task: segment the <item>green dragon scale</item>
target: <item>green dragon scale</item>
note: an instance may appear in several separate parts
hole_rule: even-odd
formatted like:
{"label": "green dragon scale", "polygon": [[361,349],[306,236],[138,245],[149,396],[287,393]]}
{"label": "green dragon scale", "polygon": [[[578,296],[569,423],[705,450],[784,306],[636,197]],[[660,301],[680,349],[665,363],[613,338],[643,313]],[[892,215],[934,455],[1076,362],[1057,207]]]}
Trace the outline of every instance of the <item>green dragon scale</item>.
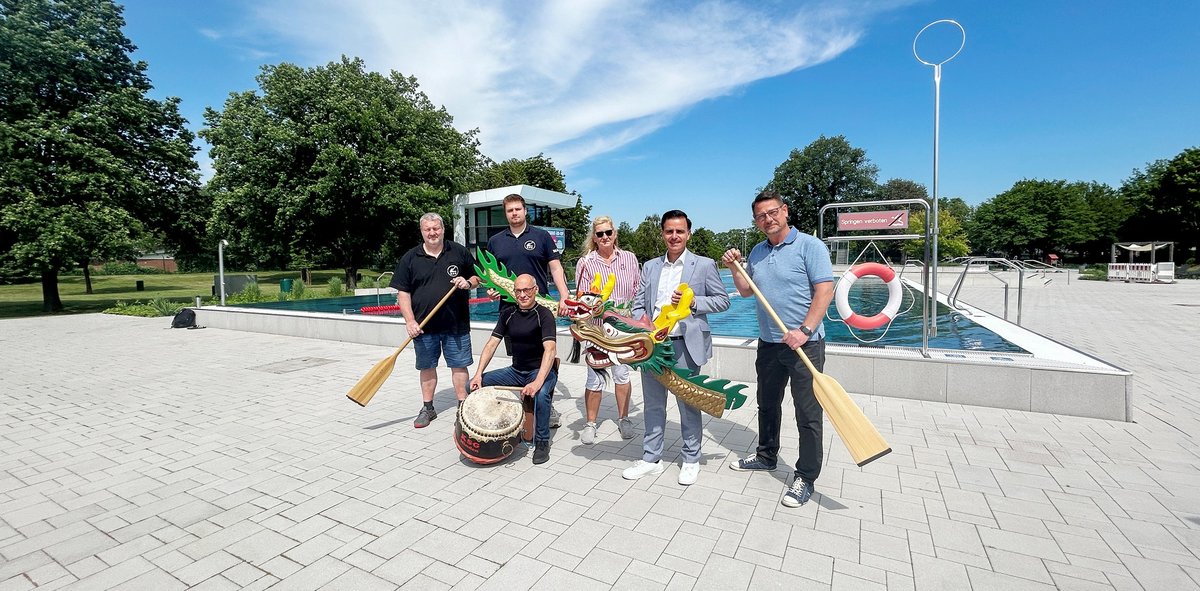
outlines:
{"label": "green dragon scale", "polygon": [[[617,306],[609,299],[615,278],[609,276],[602,285],[598,276],[591,286],[579,286],[575,296],[566,299],[572,334],[579,344],[585,361],[592,369],[603,370],[615,364],[625,364],[633,368],[651,373],[667,389],[689,404],[715,417],[721,417],[724,411],[740,408],[748,398],[743,392],[744,384],[729,386],[729,380],[717,379],[676,367],[669,334],[673,325],[690,314],[691,289],[686,284],[681,286],[684,295],[679,305],[666,307],[653,322],[648,319],[635,320],[629,317],[629,305]],[[515,301],[512,292],[515,276],[485,250],[478,249],[475,269],[483,285],[500,293],[506,301]],[[543,296],[538,296],[537,303],[557,312],[558,302]]]}

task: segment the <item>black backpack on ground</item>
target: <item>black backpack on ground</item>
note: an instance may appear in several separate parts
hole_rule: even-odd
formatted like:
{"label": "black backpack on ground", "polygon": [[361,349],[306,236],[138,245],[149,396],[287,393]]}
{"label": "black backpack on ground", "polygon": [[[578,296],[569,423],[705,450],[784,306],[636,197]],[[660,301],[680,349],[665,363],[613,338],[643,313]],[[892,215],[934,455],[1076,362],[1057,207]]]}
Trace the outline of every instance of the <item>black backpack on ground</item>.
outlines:
{"label": "black backpack on ground", "polygon": [[195,313],[192,309],[184,308],[174,316],[171,326],[173,328],[191,328],[196,327],[196,317]]}

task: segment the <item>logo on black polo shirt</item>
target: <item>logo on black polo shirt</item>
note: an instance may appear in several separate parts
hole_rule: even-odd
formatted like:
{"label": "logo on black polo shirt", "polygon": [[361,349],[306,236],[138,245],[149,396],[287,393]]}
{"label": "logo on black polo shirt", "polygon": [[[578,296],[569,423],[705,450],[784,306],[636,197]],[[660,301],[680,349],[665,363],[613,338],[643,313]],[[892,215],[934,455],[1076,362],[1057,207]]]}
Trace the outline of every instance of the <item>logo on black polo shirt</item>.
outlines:
{"label": "logo on black polo shirt", "polygon": [[529,251],[533,251],[536,247],[536,243],[532,240],[527,240],[524,244],[524,246],[525,250]]}
{"label": "logo on black polo shirt", "polygon": [[446,271],[449,277],[453,278],[459,276],[459,266],[451,264],[447,267]]}

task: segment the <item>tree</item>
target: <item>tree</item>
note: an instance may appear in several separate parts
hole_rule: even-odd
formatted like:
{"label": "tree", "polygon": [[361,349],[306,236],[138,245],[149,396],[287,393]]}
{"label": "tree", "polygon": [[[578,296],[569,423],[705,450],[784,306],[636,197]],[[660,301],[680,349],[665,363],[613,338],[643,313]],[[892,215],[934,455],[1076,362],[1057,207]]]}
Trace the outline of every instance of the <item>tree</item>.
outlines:
{"label": "tree", "polygon": [[511,159],[498,163],[492,163],[484,168],[472,190],[479,190],[524,184],[543,189],[565,193],[567,192],[564,174],[557,168],[549,158],[540,153],[538,155],[523,160]]}
{"label": "tree", "polygon": [[[958,219],[949,211],[941,208],[938,213],[939,224],[938,235],[938,258],[943,259],[949,259],[965,256],[970,253],[970,244],[965,229]],[[904,241],[901,248],[908,257],[922,259],[925,254],[925,242],[924,238]],[[914,234],[923,234],[926,217],[926,212],[922,210],[911,213],[909,217],[908,232]]]}
{"label": "tree", "polygon": [[930,201],[930,197],[927,190],[924,185],[918,183],[907,179],[893,178],[880,186],[876,194],[879,200],[916,199],[922,199],[926,201]]}
{"label": "tree", "polygon": [[1093,183],[1037,180],[1024,180],[1016,182],[1013,187],[981,205],[975,211],[967,230],[971,244],[976,244],[986,252],[998,252],[1010,257],[1031,256],[1043,256],[1051,252],[1083,252],[1088,243],[1096,240],[1100,233],[1096,213],[1089,208],[1088,193],[1106,190],[1104,186]]}
{"label": "tree", "polygon": [[723,253],[724,249],[731,247],[739,249],[743,254],[743,256],[747,256],[752,248],[760,242],[766,239],[765,235],[756,226],[750,226],[746,228],[735,228],[715,234],[715,240],[717,245],[721,247]]}
{"label": "tree", "polygon": [[62,310],[58,289],[58,275],[64,269],[97,258],[131,258],[147,233],[156,232],[167,242],[184,243],[188,225],[176,218],[176,206],[196,200],[198,180],[191,135],[178,111],[178,99],[154,100],[147,96],[152,87],[144,63],[129,59],[136,47],[123,34],[122,8],[107,0],[5,0],[0,3],[0,145],[0,254],[3,267],[41,276],[44,312]]}
{"label": "tree", "polygon": [[693,231],[688,243],[688,249],[697,254],[711,258],[715,260],[719,260],[726,249],[721,245],[716,236],[711,230],[703,227],[697,227]]}
{"label": "tree", "polygon": [[1168,238],[1180,242],[1177,246],[1186,252],[1200,246],[1200,148],[1191,148],[1182,152],[1171,160],[1168,164],[1157,194],[1158,200],[1171,222],[1172,231],[1168,230]]}
{"label": "tree", "polygon": [[644,263],[648,260],[661,255],[665,252],[665,246],[662,241],[661,218],[658,214],[653,214],[646,217],[635,229],[630,232],[628,224],[622,223],[621,232],[623,248],[634,253],[640,263]]}
{"label": "tree", "polygon": [[1176,251],[1189,252],[1200,245],[1200,146],[1184,150],[1170,160],[1161,160],[1148,164],[1145,171],[1135,170],[1132,176],[1123,183],[1120,192],[1132,213],[1120,230],[1123,240],[1143,240],[1176,241]]}
{"label": "tree", "polygon": [[591,216],[592,205],[583,205],[581,196],[577,196],[576,205],[572,208],[567,208],[554,211],[552,215],[552,223],[565,229],[567,245],[563,254],[564,264],[569,268],[573,268],[584,242],[590,233],[591,229]]}
{"label": "tree", "polygon": [[764,188],[779,193],[789,206],[789,223],[805,232],[814,233],[817,228],[817,216],[821,207],[833,202],[867,200],[877,191],[876,181],[878,169],[867,157],[865,150],[852,147],[843,135],[826,139],[823,135],[802,150],[793,150],[787,159],[776,168],[773,179]]}
{"label": "tree", "polygon": [[362,60],[343,57],[340,61],[309,69],[286,63],[264,67],[257,79],[261,90],[231,94],[221,111],[207,108],[202,136],[212,144],[214,175],[210,183],[215,198],[212,228],[215,238],[230,238],[255,265],[284,266],[295,257],[308,258],[327,253],[344,272],[346,285],[354,287],[358,268],[379,258],[382,249],[398,253],[419,242],[418,219],[431,210],[451,220],[452,196],[463,192],[482,166],[475,131],[458,132],[445,109],[437,107],[419,90],[417,80],[393,71],[388,76],[366,71]]}

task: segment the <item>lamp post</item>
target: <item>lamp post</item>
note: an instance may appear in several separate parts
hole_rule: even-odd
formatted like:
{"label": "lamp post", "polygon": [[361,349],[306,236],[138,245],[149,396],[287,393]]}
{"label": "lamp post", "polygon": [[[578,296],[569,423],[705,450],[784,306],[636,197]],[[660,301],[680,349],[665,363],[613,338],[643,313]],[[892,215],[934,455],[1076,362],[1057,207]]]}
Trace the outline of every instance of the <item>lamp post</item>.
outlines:
{"label": "lamp post", "polygon": [[[950,19],[941,19],[928,24],[919,31],[913,41],[913,55],[920,63],[933,67],[935,91],[934,110],[934,139],[932,197],[930,213],[931,220],[930,229],[931,258],[929,262],[931,291],[933,299],[931,310],[932,314],[929,327],[929,334],[935,337],[937,332],[938,258],[939,212],[939,169],[940,147],[940,87],[942,66],[958,55],[965,44],[965,31],[959,23]],[[959,48],[947,58],[939,62],[928,61],[922,58],[917,49],[917,42],[925,31],[940,23],[946,23],[958,28],[962,37]]]}
{"label": "lamp post", "polygon": [[221,307],[226,305],[225,279],[224,268],[223,249],[225,245],[228,245],[228,241],[223,239],[218,242],[218,287]]}

